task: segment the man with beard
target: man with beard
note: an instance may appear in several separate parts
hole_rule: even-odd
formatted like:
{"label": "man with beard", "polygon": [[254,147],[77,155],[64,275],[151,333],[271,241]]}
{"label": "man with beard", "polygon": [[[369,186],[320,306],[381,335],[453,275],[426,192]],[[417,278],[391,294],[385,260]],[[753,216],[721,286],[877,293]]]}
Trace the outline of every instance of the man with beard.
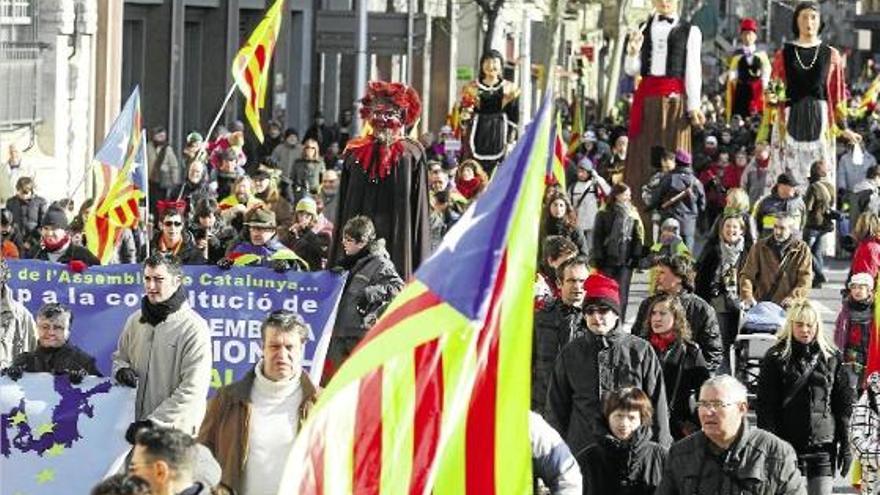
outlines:
{"label": "man with beard", "polygon": [[113,375],[121,385],[137,388],[135,408],[135,421],[150,420],[176,428],[188,434],[195,434],[202,423],[206,409],[206,399],[211,380],[212,363],[211,340],[207,322],[191,308],[187,300],[187,292],[183,284],[183,274],[179,263],[155,253],[144,262],[143,275],[145,290],[140,309],[129,317],[119,337],[117,349],[113,355]]}
{"label": "man with beard", "polygon": [[771,236],[760,239],[751,247],[740,275],[740,298],[745,307],[750,307],[761,301],[771,301],[786,308],[794,298],[804,298],[809,295],[814,275],[812,269],[812,257],[808,244],[792,236],[797,219],[789,215],[779,215],[776,219]]}
{"label": "man with beard", "polygon": [[361,116],[370,123],[373,133],[367,136],[351,139],[346,149],[338,200],[338,206],[330,258],[335,262],[342,257],[342,229],[348,220],[358,215],[365,215],[373,220],[377,237],[385,239],[390,256],[398,272],[405,278],[409,277],[430,253],[430,211],[424,150],[419,143],[404,136],[405,129],[414,125],[420,114],[421,102],[415,90],[403,84],[374,81],[369,84],[366,95],[362,100]]}

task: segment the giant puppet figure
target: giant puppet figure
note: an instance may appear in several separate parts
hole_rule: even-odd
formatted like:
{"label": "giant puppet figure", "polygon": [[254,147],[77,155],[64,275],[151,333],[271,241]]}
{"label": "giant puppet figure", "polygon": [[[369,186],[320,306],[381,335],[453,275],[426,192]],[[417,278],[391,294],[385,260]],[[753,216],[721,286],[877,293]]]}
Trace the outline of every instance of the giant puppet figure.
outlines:
{"label": "giant puppet figure", "polygon": [[766,97],[777,108],[771,139],[771,156],[770,173],[774,176],[787,171],[803,192],[807,187],[811,164],[823,159],[832,175],[836,168],[835,139],[838,134],[851,142],[861,142],[861,137],[848,128],[846,113],[846,91],[844,69],[840,53],[819,38],[823,27],[818,3],[804,0],[795,7],[792,25],[795,40],[786,44],[777,52],[773,61],[771,91]]}
{"label": "giant puppet figure", "polygon": [[744,118],[762,114],[764,110],[764,101],[763,94],[769,83],[771,74],[771,66],[769,58],[765,52],[757,50],[756,45],[758,25],[756,20],[752,18],[746,18],[741,21],[740,28],[740,44],[730,61],[727,77],[727,88],[726,117],[729,122],[733,115],[738,115]]}
{"label": "giant puppet figure", "polygon": [[[630,118],[629,134],[630,140],[628,155],[623,178],[634,191],[639,191],[655,172],[651,149],[659,147],[669,150],[691,151],[691,125],[701,127],[706,120],[700,109],[701,100],[702,70],[700,59],[702,39],[701,31],[678,15],[678,0],[653,0],[654,12],[640,30],[630,34],[624,66],[628,76],[642,76],[635,93]],[[634,203],[644,215],[645,207],[640,195],[633,195]]]}
{"label": "giant puppet figure", "polygon": [[491,175],[495,168],[504,158],[508,150],[508,146],[515,138],[519,114],[518,102],[520,91],[512,82],[502,79],[503,57],[497,50],[491,50],[481,56],[478,79],[464,86],[460,103],[462,119],[467,128],[465,156],[478,160],[485,171]]}
{"label": "giant puppet figure", "polygon": [[344,254],[341,245],[343,227],[348,219],[358,215],[365,215],[374,222],[377,239],[384,239],[389,253],[399,274],[406,279],[428,257],[430,248],[429,205],[425,151],[418,142],[405,136],[405,129],[414,125],[420,116],[421,102],[415,90],[401,83],[378,81],[371,81],[368,86],[360,111],[361,117],[368,122],[372,130],[370,134],[349,140],[343,155],[344,163],[338,195],[338,204],[330,263],[336,263]]}

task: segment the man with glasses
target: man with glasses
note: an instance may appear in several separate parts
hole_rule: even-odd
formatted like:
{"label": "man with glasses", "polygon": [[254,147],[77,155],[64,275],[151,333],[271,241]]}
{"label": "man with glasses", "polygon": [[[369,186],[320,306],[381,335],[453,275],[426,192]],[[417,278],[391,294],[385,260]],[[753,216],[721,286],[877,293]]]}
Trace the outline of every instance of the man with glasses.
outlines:
{"label": "man with glasses", "polygon": [[135,421],[148,419],[194,434],[204,418],[207,395],[211,380],[212,362],[211,339],[207,321],[191,308],[187,300],[188,291],[183,285],[183,273],[178,263],[159,254],[153,254],[144,262],[143,275],[145,290],[140,309],[129,317],[119,337],[117,349],[113,355],[113,375],[120,384],[137,389],[135,409]]}
{"label": "man with glasses", "polygon": [[546,412],[547,421],[561,434],[575,455],[608,432],[602,406],[605,394],[622,387],[639,387],[650,399],[655,411],[652,427],[654,440],[667,447],[672,441],[669,426],[669,414],[661,364],[647,340],[632,335],[620,328],[620,302],[618,284],[612,279],[600,273],[594,273],[587,278],[584,285],[585,295],[582,305],[588,333],[575,339],[564,348],[556,361],[549,384]]}
{"label": "man with glasses", "polygon": [[199,434],[199,442],[208,447],[222,466],[222,482],[239,493],[260,495],[277,493],[287,457],[277,453],[290,451],[302,423],[316,399],[316,388],[302,368],[303,351],[311,329],[299,314],[286,311],[275,311],[267,317],[261,326],[262,358],[241,380],[219,389],[217,396],[209,402],[207,413]]}
{"label": "man with glasses", "polygon": [[746,387],[730,375],[718,375],[706,381],[701,388],[698,409],[702,430],[676,443],[670,450],[658,495],[722,495],[746,493],[779,494],[806,494],[806,484],[798,468],[796,453],[790,445],[773,434],[757,428],[751,429],[745,424],[748,408]]}
{"label": "man with glasses", "polygon": [[193,236],[185,227],[182,209],[178,209],[176,204],[166,207],[161,200],[158,207],[160,211],[160,232],[153,241],[155,252],[167,257],[176,259],[181,265],[199,265],[207,263],[203,253],[197,246]]}
{"label": "man with glasses", "polygon": [[36,314],[36,325],[38,337],[38,344],[36,350],[18,355],[4,372],[9,377],[14,380],[21,378],[24,372],[46,372],[56,374],[67,374],[72,383],[80,383],[85,376],[102,376],[96,366],[94,358],[75,346],[69,343],[70,332],[73,321],[73,315],[69,307],[56,303],[50,303],[42,306]]}
{"label": "man with glasses", "polygon": [[41,238],[41,246],[34,256],[35,259],[67,264],[70,269],[75,272],[83,272],[87,266],[100,265],[100,260],[85,247],[74,244],[71,239],[68,220],[66,212],[60,208],[53,206],[48,209],[41,222],[40,232]]}

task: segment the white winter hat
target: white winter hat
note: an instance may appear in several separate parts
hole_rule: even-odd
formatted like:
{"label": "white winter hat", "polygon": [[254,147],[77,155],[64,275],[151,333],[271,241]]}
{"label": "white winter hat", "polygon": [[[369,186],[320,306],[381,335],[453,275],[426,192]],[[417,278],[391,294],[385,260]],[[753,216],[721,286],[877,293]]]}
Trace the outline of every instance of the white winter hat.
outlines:
{"label": "white winter hat", "polygon": [[860,272],[851,276],[848,286],[849,288],[853,285],[862,285],[867,286],[870,291],[874,289],[875,282],[873,277],[868,273],[864,272]]}

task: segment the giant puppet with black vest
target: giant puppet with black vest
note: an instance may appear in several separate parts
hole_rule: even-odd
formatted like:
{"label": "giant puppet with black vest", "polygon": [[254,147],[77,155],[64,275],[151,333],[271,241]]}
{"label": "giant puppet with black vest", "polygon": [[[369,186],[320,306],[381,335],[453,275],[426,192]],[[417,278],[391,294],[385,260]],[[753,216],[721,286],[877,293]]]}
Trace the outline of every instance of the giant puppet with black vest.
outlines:
{"label": "giant puppet with black vest", "polygon": [[[630,144],[624,175],[625,182],[636,192],[649,181],[655,170],[653,151],[658,149],[691,151],[691,125],[700,127],[706,122],[700,107],[701,102],[702,70],[700,58],[702,39],[701,30],[680,17],[678,0],[653,0],[654,13],[637,31],[630,33],[624,64],[625,73],[633,77],[640,76],[631,111],[629,132]],[[633,202],[644,216],[645,206],[638,194],[633,196]]]}

